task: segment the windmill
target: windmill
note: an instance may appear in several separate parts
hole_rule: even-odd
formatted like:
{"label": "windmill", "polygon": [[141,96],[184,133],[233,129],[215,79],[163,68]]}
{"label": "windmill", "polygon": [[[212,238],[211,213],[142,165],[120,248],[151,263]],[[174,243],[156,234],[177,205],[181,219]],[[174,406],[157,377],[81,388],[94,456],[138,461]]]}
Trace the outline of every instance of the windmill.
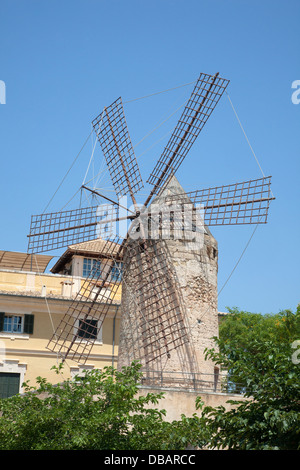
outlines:
{"label": "windmill", "polygon": [[[92,270],[49,341],[47,348],[61,356],[62,360],[69,358],[84,364],[89,356],[97,334],[85,336],[82,331],[88,331],[94,319],[99,331],[118,290],[112,288],[111,295],[107,296],[106,286],[116,263],[122,261],[123,296],[129,296],[127,285],[135,290],[130,301],[136,314],[135,324],[130,326],[138,332],[140,344],[138,348],[144,362],[148,366],[163,357],[170,357],[172,352],[189,343],[190,337],[174,270],[163,239],[165,214],[173,225],[180,224],[185,213],[189,213],[190,232],[197,232],[196,223],[198,215],[196,205],[203,207],[202,221],[207,226],[266,223],[270,203],[272,199],[270,188],[271,176],[218,187],[198,190],[188,193],[165,193],[174,179],[176,172],[201,132],[229,84],[229,80],[220,77],[218,73],[214,75],[201,73],[186,104],[179,120],[169,140],[148,179],[151,189],[142,207],[137,202],[136,196],[144,186],[128,130],[122,101],[120,97],[93,120],[92,125],[104,155],[117,198],[113,199],[85,186],[90,191],[105,199],[108,205],[79,208],[74,210],[55,212],[32,216],[29,237],[28,253],[38,253],[101,237],[102,241],[102,251],[107,253],[100,272]],[[113,233],[109,227],[124,221],[129,221],[129,227],[125,234]],[[154,202],[163,195],[164,205],[153,211]],[[129,197],[132,204],[130,209],[121,201],[124,196]],[[81,334],[74,330],[74,324],[80,324]],[[168,208],[171,203],[174,207],[171,216]],[[126,322],[126,310],[121,315]],[[155,225],[156,235],[151,237]]]}

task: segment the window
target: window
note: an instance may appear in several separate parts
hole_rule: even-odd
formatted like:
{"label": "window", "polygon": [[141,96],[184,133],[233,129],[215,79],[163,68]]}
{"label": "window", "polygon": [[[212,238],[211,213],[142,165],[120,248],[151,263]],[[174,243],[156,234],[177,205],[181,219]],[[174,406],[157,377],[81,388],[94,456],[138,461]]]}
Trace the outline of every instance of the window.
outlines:
{"label": "window", "polygon": [[101,273],[101,262],[98,260],[90,258],[84,258],[83,263],[83,277],[90,277],[94,278],[95,277],[99,277]]}
{"label": "window", "polygon": [[32,334],[34,325],[34,315],[29,314],[21,315],[17,315],[0,312],[0,332],[4,333],[13,334],[19,334],[23,333]]}
{"label": "window", "polygon": [[3,332],[12,333],[22,333],[23,329],[22,320],[22,316],[4,316]]}
{"label": "window", "polygon": [[84,320],[79,320],[79,324],[78,328],[77,335],[78,338],[93,339],[97,339],[98,327],[98,321],[96,320],[91,319],[88,319]]}
{"label": "window", "polygon": [[114,262],[114,264],[111,271],[111,280],[116,281],[121,281],[122,275],[122,271],[123,263],[121,262]]}

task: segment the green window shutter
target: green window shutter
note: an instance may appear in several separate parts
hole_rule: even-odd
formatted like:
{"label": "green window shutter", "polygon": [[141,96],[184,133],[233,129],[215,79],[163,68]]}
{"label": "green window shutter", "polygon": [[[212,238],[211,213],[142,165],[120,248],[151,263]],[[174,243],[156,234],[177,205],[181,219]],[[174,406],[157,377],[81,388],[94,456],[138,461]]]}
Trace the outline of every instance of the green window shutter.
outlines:
{"label": "green window shutter", "polygon": [[31,334],[33,334],[34,320],[34,315],[30,314],[25,314],[24,317],[24,333]]}
{"label": "green window shutter", "polygon": [[5,373],[0,373],[0,398],[6,398],[10,397],[19,393],[20,379],[20,374],[16,373],[9,373],[3,372]]}
{"label": "green window shutter", "polygon": [[4,312],[0,312],[0,332],[3,331],[4,325],[4,318],[5,314]]}

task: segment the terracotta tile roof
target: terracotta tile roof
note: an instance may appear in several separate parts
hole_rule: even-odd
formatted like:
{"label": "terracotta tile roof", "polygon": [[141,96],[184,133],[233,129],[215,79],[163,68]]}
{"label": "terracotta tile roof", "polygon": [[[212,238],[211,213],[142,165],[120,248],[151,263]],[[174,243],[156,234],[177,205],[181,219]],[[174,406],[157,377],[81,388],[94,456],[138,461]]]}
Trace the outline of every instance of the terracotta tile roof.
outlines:
{"label": "terracotta tile roof", "polygon": [[20,271],[35,272],[39,272],[44,273],[49,263],[52,259],[52,256],[36,254],[31,254],[19,252],[6,251],[0,250],[0,269],[15,270]]}

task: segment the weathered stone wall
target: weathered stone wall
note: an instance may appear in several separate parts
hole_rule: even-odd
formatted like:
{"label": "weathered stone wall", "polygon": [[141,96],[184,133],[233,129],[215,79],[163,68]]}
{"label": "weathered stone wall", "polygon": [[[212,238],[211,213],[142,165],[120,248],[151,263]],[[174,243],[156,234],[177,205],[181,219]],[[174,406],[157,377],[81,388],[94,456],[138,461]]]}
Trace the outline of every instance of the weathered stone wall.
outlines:
{"label": "weathered stone wall", "polygon": [[204,236],[204,241],[203,246],[190,248],[186,243],[178,240],[174,241],[168,241],[168,246],[169,250],[177,276],[185,311],[185,318],[189,334],[189,339],[193,355],[196,359],[197,365],[196,371],[207,374],[214,374],[214,366],[211,362],[204,360],[204,349],[215,346],[211,338],[218,335],[217,281],[218,257],[217,243],[213,237],[207,232]]}

